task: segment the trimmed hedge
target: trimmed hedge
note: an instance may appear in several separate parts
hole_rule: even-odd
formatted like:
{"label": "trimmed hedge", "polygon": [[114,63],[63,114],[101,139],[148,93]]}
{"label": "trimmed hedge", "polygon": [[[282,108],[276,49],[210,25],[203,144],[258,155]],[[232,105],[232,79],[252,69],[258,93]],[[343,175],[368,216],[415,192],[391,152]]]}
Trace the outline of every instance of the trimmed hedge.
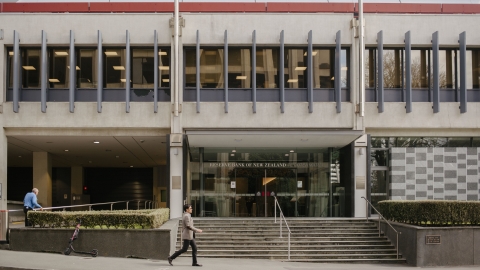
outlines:
{"label": "trimmed hedge", "polygon": [[66,212],[28,211],[28,218],[33,227],[38,226],[42,228],[48,227],[53,228],[58,228],[62,227],[67,228],[76,226],[77,220],[81,219],[81,225],[86,228],[94,228],[98,226],[101,228],[116,228],[134,228],[140,225],[143,229],[158,228],[169,219],[169,208],[160,208],[162,209],[138,210],[99,211],[78,211]]}
{"label": "trimmed hedge", "polygon": [[387,219],[393,221],[418,225],[427,226],[450,225],[480,225],[480,201],[435,201],[431,200],[427,201],[392,201],[382,201],[378,203],[378,209],[383,216]]}

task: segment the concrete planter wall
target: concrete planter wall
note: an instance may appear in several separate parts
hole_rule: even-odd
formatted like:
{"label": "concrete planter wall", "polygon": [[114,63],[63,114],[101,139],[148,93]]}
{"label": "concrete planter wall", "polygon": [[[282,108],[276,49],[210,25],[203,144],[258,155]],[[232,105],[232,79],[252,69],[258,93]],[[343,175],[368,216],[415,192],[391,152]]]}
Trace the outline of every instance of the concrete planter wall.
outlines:
{"label": "concrete planter wall", "polygon": [[[430,266],[449,266],[472,265],[480,265],[480,227],[423,227],[393,222],[389,223],[398,231],[402,233],[399,236],[399,250],[403,257],[406,258],[408,264],[419,267]],[[395,245],[396,243],[396,234],[383,220],[380,224],[381,229]],[[440,244],[426,244],[426,236],[431,236],[434,235],[440,236]]]}
{"label": "concrete planter wall", "polygon": [[[81,229],[78,238],[73,245],[75,250],[84,251],[98,250],[99,256],[114,257],[136,257],[152,259],[165,259],[174,251],[178,228],[178,219],[173,219],[165,223],[161,228],[157,229],[138,230],[132,229]],[[9,239],[9,246],[11,250],[20,251],[47,252],[62,253],[67,248],[69,240],[73,233],[73,229],[22,228],[21,228],[14,228],[10,230]],[[76,254],[72,252],[71,255]]]}

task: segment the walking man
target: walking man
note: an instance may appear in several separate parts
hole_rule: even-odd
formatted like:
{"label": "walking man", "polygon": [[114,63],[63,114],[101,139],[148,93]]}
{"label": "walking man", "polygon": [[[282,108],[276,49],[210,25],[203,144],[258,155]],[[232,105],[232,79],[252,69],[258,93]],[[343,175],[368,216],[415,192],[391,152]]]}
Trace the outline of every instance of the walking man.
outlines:
{"label": "walking man", "polygon": [[32,210],[35,208],[40,208],[41,211],[43,209],[42,206],[37,203],[37,195],[39,191],[37,188],[33,188],[32,191],[32,192],[27,193],[25,197],[24,198],[24,210],[23,208],[25,215],[25,226],[31,226],[30,221],[29,223],[27,215],[28,211]]}
{"label": "walking man", "polygon": [[187,251],[189,244],[192,248],[192,266],[203,266],[197,263],[197,247],[195,241],[195,233],[200,233],[203,231],[200,229],[198,229],[193,226],[193,219],[191,218],[192,208],[193,207],[189,204],[183,206],[184,211],[182,219],[182,232],[181,237],[183,240],[183,244],[182,249],[178,250],[171,256],[167,258],[170,265],[173,266],[172,261],[181,254]]}

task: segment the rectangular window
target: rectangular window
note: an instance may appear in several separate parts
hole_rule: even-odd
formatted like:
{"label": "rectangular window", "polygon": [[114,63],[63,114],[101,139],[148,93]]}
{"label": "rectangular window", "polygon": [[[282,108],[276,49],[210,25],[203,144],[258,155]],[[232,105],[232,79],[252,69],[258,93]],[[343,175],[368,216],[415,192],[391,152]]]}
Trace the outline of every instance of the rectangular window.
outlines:
{"label": "rectangular window", "polygon": [[429,66],[430,50],[424,49],[417,50],[411,50],[411,68],[412,88],[414,89],[429,88],[430,81],[429,74]]}
{"label": "rectangular window", "polygon": [[307,88],[307,49],[285,49],[284,68],[284,72],[285,88]]}
{"label": "rectangular window", "polygon": [[[320,49],[312,51],[313,61],[313,68],[314,88],[334,88],[335,61],[335,53],[333,49]],[[343,66],[342,69],[343,72]]]}
{"label": "rectangular window", "polygon": [[[467,51],[467,89],[479,89],[480,87],[480,50],[474,50],[470,51]],[[469,60],[471,60],[471,65],[468,64]]]}
{"label": "rectangular window", "polygon": [[169,50],[167,49],[160,49],[158,50],[159,58],[159,87],[170,87],[170,57]]}
{"label": "rectangular window", "polygon": [[365,65],[364,63],[365,81],[365,88],[375,88],[376,86],[376,49],[366,49],[364,53]]}
{"label": "rectangular window", "polygon": [[[147,88],[153,88],[154,84],[154,76],[156,69],[154,66],[154,49],[132,49],[132,74],[131,78],[132,82],[132,88],[136,89]],[[162,66],[158,67],[160,71]]]}
{"label": "rectangular window", "polygon": [[107,89],[120,89],[126,87],[126,69],[125,67],[126,63],[125,53],[125,49],[115,49],[106,48],[104,51],[104,66],[103,70],[104,74],[104,87]]}
{"label": "rectangular window", "polygon": [[8,67],[7,75],[8,73],[8,83],[7,81],[8,88],[13,88],[13,65],[14,60],[13,55],[14,55],[13,48],[12,50],[11,48],[7,50],[8,57],[7,69]]}
{"label": "rectangular window", "polygon": [[251,49],[236,49],[232,48],[228,50],[228,88],[251,88]]}
{"label": "rectangular window", "polygon": [[22,51],[22,88],[41,88],[41,78],[40,80],[41,72],[40,59],[41,53],[41,49],[26,49]]}
{"label": "rectangular window", "polygon": [[53,53],[51,53],[50,58],[50,62],[49,66],[50,70],[50,75],[48,78],[49,88],[62,88],[64,89],[69,88],[69,72],[70,68],[69,63],[69,53],[68,49],[53,49]]}
{"label": "rectangular window", "polygon": [[440,88],[445,89],[455,89],[456,87],[455,73],[456,73],[456,65],[457,50],[445,49],[447,50],[439,50],[439,84]]}
{"label": "rectangular window", "polygon": [[261,49],[257,48],[256,55],[256,88],[278,88],[279,86],[278,66],[279,60],[279,48],[265,49]]}
{"label": "rectangular window", "polygon": [[76,64],[77,74],[77,88],[97,88],[98,79],[97,76],[97,49],[79,49],[78,51]]}
{"label": "rectangular window", "polygon": [[384,85],[383,83],[384,88],[402,88],[402,83],[403,53],[403,49],[388,49],[383,51],[383,67]]}
{"label": "rectangular window", "polygon": [[224,57],[224,49],[215,49],[200,49],[200,82],[201,88],[224,88],[224,75],[223,71]]}

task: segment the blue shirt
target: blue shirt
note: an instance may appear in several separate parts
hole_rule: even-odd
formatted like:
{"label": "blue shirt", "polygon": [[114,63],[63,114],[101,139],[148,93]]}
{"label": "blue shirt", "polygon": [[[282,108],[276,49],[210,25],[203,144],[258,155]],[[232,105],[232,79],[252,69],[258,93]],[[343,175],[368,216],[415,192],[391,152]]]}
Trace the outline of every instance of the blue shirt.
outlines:
{"label": "blue shirt", "polygon": [[33,208],[37,207],[38,208],[43,208],[37,202],[37,197],[35,193],[32,192],[28,192],[30,193],[27,193],[24,199],[24,206],[26,206],[33,209]]}

